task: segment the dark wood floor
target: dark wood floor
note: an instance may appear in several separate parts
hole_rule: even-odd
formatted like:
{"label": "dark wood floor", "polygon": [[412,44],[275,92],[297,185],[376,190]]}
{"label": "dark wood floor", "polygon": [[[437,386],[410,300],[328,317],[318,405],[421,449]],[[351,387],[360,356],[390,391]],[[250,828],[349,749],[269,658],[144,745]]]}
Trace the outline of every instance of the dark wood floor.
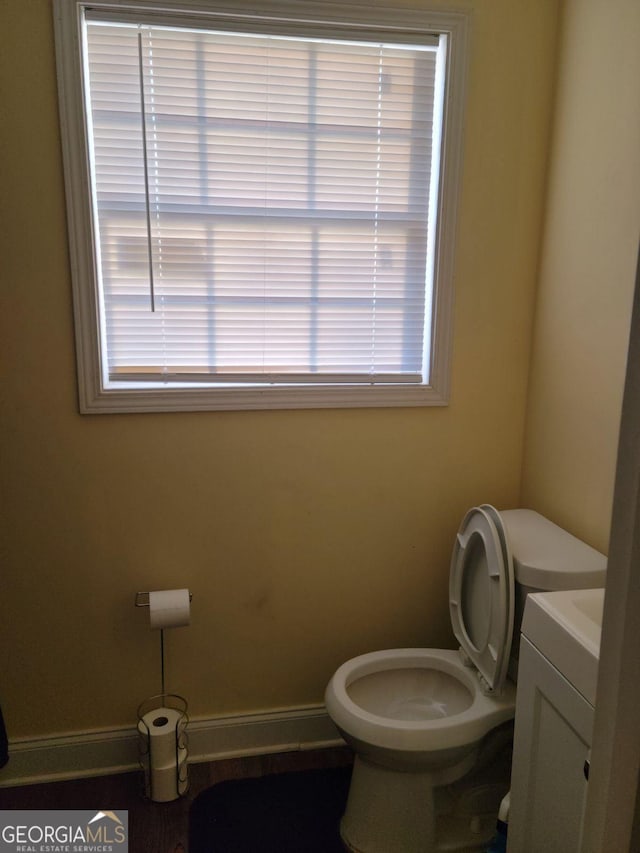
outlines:
{"label": "dark wood floor", "polygon": [[146,801],[142,794],[142,778],[140,772],[10,788],[0,789],[0,809],[78,809],[129,810],[129,853],[188,853],[188,818],[191,802],[202,791],[221,781],[228,779],[246,778],[287,771],[339,766],[351,763],[353,757],[346,747],[309,751],[298,751],[251,757],[228,759],[215,762],[189,765],[190,788],[186,796],[173,802],[160,804]]}

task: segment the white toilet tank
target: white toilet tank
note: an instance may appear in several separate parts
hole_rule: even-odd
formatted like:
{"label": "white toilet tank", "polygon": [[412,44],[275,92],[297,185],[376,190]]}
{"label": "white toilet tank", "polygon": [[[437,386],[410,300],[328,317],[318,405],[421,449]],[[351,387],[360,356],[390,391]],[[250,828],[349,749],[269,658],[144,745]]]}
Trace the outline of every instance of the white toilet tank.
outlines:
{"label": "white toilet tank", "polygon": [[607,557],[536,512],[528,509],[514,509],[499,512],[509,543],[513,560],[515,587],[514,628],[509,676],[515,681],[522,619],[526,598],[529,593],[562,590],[600,588],[606,585]]}

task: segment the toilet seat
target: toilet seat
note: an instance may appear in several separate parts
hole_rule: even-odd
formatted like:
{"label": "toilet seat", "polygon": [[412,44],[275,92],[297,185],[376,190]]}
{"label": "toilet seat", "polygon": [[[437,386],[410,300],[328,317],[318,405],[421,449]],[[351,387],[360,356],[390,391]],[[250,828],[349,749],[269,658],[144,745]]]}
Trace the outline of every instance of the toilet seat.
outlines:
{"label": "toilet seat", "polygon": [[470,509],[464,518],[457,534],[451,561],[449,599],[451,623],[455,635],[470,664],[476,668],[483,689],[489,694],[500,695],[504,687],[510,653],[513,628],[514,596],[513,564],[508,539],[498,512],[490,504]]}
{"label": "toilet seat", "polygon": [[[463,665],[457,652],[452,650],[413,648],[383,650],[364,654],[351,659],[340,666],[330,681],[325,694],[325,701],[330,717],[340,730],[377,749],[397,751],[396,763],[401,753],[407,762],[411,762],[413,753],[431,752],[435,754],[448,749],[465,748],[477,742],[496,726],[513,718],[515,709],[515,685],[508,683],[504,692],[500,697],[485,695],[471,670]],[[372,675],[392,673],[404,669],[414,670],[421,669],[431,673],[441,672],[458,682],[464,691],[468,691],[468,703],[465,707],[435,719],[431,717],[409,719],[371,710],[354,700],[351,690],[353,684]]]}

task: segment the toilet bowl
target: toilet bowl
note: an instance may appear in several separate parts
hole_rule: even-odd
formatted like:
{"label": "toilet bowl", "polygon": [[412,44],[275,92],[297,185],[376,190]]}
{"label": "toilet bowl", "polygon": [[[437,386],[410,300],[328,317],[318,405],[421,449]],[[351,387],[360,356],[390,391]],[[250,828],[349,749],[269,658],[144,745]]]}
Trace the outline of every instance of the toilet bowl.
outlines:
{"label": "toilet bowl", "polygon": [[361,853],[428,853],[441,850],[485,850],[487,838],[478,836],[478,822],[470,816],[468,837],[460,836],[456,845],[439,830],[435,804],[435,790],[456,782],[472,772],[488,739],[515,716],[515,707],[518,643],[511,640],[518,636],[524,597],[542,588],[571,589],[605,586],[605,557],[531,510],[511,510],[500,513],[488,504],[468,511],[455,539],[450,571],[449,605],[453,632],[461,646],[457,651],[425,648],[392,649],[362,654],[339,666],[325,692],[327,712],[356,755],[346,810],[339,829],[347,849]]}
{"label": "toilet bowl", "polygon": [[328,712],[339,729],[357,744],[357,752],[371,761],[401,770],[428,769],[431,774],[446,770],[448,780],[455,776],[455,769],[491,729],[513,717],[515,709],[515,685],[509,684],[500,698],[491,698],[482,690],[478,680],[456,651],[435,649],[407,648],[368,653],[347,661],[334,674],[326,696]]}

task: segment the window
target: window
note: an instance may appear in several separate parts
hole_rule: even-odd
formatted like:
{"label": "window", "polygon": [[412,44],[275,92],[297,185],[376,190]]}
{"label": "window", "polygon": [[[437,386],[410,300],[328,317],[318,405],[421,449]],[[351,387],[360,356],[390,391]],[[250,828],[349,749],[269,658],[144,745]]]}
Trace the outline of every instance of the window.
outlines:
{"label": "window", "polygon": [[264,2],[245,14],[216,11],[215,2],[174,2],[175,11],[159,13],[151,2],[90,2],[62,0],[56,4],[56,36],[74,293],[81,412],[443,404],[447,401],[453,242],[459,165],[465,17],[433,13],[427,22],[416,12]]}

